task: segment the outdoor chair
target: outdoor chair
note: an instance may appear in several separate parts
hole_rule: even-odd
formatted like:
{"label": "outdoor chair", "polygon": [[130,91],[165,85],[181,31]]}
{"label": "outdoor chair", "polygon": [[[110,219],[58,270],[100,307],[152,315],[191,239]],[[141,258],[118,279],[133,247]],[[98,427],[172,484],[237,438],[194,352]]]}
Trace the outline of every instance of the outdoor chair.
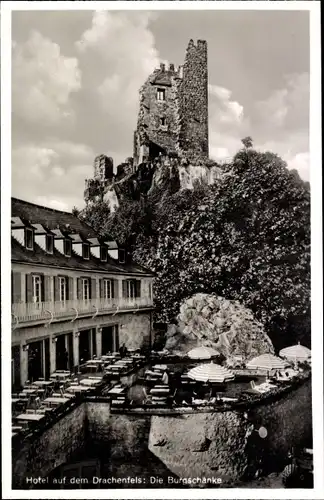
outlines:
{"label": "outdoor chair", "polygon": [[257,386],[253,380],[250,383],[251,389],[252,389],[257,392],[262,393],[268,392],[270,389],[271,388],[264,387],[263,384],[258,385]]}

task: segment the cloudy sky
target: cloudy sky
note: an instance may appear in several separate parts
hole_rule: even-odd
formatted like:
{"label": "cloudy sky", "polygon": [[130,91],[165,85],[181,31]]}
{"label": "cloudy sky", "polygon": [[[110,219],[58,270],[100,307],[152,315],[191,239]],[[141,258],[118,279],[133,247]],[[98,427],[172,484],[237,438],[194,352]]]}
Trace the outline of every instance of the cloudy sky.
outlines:
{"label": "cloudy sky", "polygon": [[309,143],[308,138],[309,90],[309,12],[275,11],[157,11],[153,12],[139,11],[101,11],[37,12],[13,12],[12,25],[13,50],[12,55],[12,195],[23,199],[69,211],[74,206],[83,207],[84,180],[92,176],[93,158],[102,152],[114,158],[115,166],[132,154],[133,131],[137,120],[138,90],[150,72],[159,65],[160,60],[182,64],[186,47],[190,38],[208,40],[209,86],[210,156],[214,158],[227,157],[235,153],[240,146],[240,139],[250,134],[257,148],[271,150],[281,155],[291,168],[296,168],[304,179],[309,179]]}

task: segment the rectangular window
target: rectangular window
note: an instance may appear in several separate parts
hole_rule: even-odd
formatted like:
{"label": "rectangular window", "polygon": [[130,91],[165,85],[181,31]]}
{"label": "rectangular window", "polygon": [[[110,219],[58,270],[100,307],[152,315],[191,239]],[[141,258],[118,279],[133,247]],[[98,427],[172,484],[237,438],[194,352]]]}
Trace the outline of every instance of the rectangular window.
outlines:
{"label": "rectangular window", "polygon": [[83,257],[84,259],[89,260],[90,256],[90,249],[88,244],[83,244]]}
{"label": "rectangular window", "polygon": [[112,280],[108,279],[104,279],[103,282],[103,298],[106,299],[111,299],[112,297]]}
{"label": "rectangular window", "polygon": [[108,255],[107,248],[105,247],[100,247],[100,259],[102,262],[106,262],[107,260],[107,253]]}
{"label": "rectangular window", "polygon": [[126,294],[127,298],[135,298],[136,296],[136,285],[135,280],[128,280],[127,283]]}
{"label": "rectangular window", "polygon": [[165,101],[165,89],[157,89],[157,100],[160,101]]}
{"label": "rectangular window", "polygon": [[89,300],[90,298],[90,283],[88,278],[82,278],[82,300]]}
{"label": "rectangular window", "polygon": [[33,275],[32,278],[32,294],[33,292],[32,299],[33,303],[38,304],[40,304],[42,301],[42,281],[41,276],[37,275]]}
{"label": "rectangular window", "polygon": [[121,263],[125,263],[125,250],[121,249],[119,249],[119,262]]}
{"label": "rectangular window", "polygon": [[46,237],[46,251],[51,254],[53,253],[53,235],[49,234],[47,234]]}
{"label": "rectangular window", "polygon": [[33,250],[33,230],[28,228],[26,228],[25,231],[25,245],[27,249]]}
{"label": "rectangular window", "polygon": [[61,302],[65,302],[67,299],[67,282],[65,277],[59,277],[59,299]]}
{"label": "rectangular window", "polygon": [[65,239],[64,242],[64,255],[67,256],[71,256],[71,241],[67,239]]}

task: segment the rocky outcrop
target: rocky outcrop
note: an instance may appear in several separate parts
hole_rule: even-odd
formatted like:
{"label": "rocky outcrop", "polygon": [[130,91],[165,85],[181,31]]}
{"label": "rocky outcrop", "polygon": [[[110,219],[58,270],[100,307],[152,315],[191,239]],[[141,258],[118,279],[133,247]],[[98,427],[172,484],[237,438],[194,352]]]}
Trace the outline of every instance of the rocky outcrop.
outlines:
{"label": "rocky outcrop", "polygon": [[186,300],[180,307],[180,313],[178,317],[179,323],[170,327],[167,333],[167,340],[165,348],[172,352],[187,353],[194,345],[201,345],[213,347],[218,350],[226,357],[228,364],[233,364],[233,359],[242,357],[246,361],[260,354],[267,353],[274,353],[272,342],[265,332],[262,324],[255,320],[251,311],[247,309],[238,302],[207,294],[200,293]]}

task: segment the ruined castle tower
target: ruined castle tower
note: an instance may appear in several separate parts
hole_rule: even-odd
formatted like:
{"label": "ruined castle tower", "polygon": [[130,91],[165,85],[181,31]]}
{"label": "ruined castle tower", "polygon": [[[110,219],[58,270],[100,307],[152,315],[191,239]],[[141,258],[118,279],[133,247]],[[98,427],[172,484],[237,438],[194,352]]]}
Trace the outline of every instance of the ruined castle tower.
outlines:
{"label": "ruined castle tower", "polygon": [[207,41],[198,40],[196,44],[190,39],[183,66],[175,69],[174,64],[170,64],[168,68],[163,64],[150,75],[140,90],[140,105],[137,126],[134,136],[134,163],[139,165],[144,159],[156,157],[160,154],[176,154],[188,160],[193,164],[198,161],[207,159],[209,154],[208,147],[208,78],[207,55]]}

